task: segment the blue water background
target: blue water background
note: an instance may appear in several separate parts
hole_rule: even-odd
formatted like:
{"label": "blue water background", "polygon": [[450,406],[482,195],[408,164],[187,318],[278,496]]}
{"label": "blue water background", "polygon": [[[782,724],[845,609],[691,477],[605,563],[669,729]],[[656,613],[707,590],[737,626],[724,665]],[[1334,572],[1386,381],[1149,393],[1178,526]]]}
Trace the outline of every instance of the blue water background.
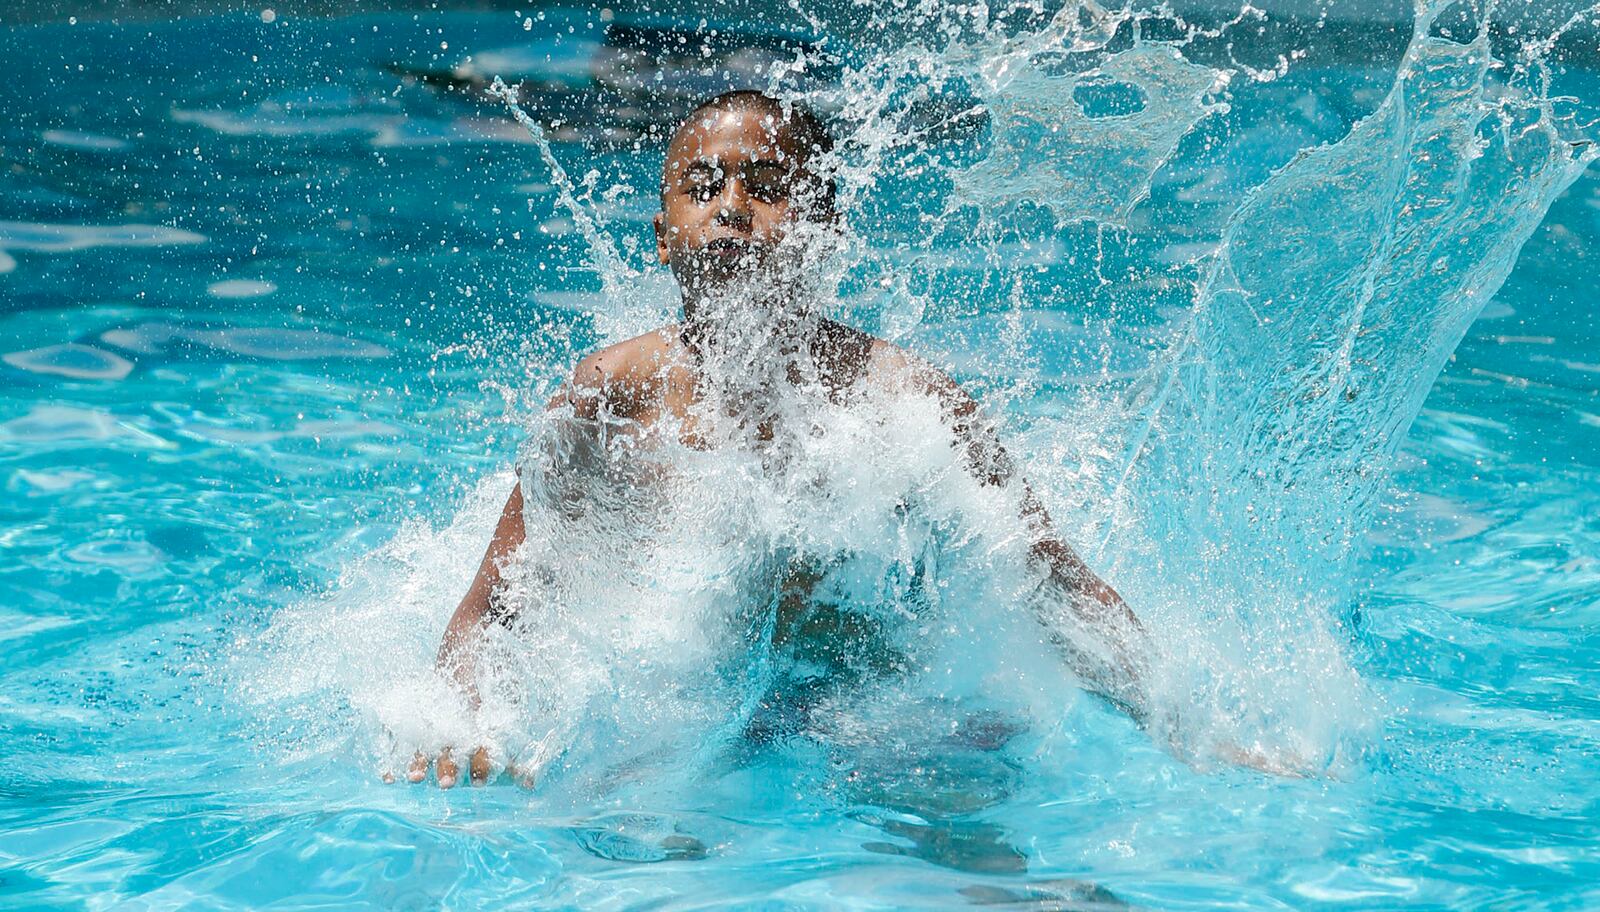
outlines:
{"label": "blue water background", "polygon": [[[1085,731],[1076,752],[1018,769],[978,757],[943,773],[967,791],[1004,791],[1004,802],[934,824],[840,799],[801,760],[779,756],[663,806],[596,809],[596,814],[638,813],[633,830],[681,829],[713,847],[706,860],[640,864],[601,858],[606,824],[545,813],[536,795],[508,786],[451,792],[381,785],[364,757],[332,756],[238,706],[237,646],[413,520],[447,521],[475,482],[511,462],[521,431],[505,420],[524,390],[547,388],[597,336],[588,316],[597,284],[535,152],[490,111],[398,79],[387,66],[522,41],[521,20],[505,15],[411,14],[263,22],[255,15],[167,22],[10,27],[0,38],[9,73],[0,144],[0,346],[17,355],[0,366],[0,720],[0,906],[265,907],[735,906],[888,908],[1070,893],[1064,878],[1100,884],[1127,901],[1163,908],[1588,908],[1600,902],[1600,641],[1600,340],[1592,300],[1600,243],[1600,177],[1590,172],[1559,199],[1430,392],[1358,567],[1348,626],[1355,662],[1377,695],[1373,751],[1344,778],[1283,781],[1236,770],[1191,771],[1093,703],[1073,705],[1066,725]],[[1306,146],[1337,140],[1387,93],[1406,33],[1365,31],[1367,57],[1330,50],[1275,82],[1239,86],[1231,107],[1184,141],[1188,165],[1165,168],[1142,212],[1178,225],[1164,250],[1118,242],[1081,226],[1063,229],[1026,325],[1043,337],[1078,310],[1115,306],[1136,358],[1159,348],[1189,294],[1184,266],[1241,196]],[[960,298],[910,338],[980,390],[988,384],[981,352],[941,349],[944,321],[1002,321],[1004,294]],[[1021,426],[1052,412],[1087,369],[1067,346],[1048,350],[1036,399],[1009,406]],[[595,167],[646,188],[659,156],[557,144],[570,170]],[[613,228],[644,239],[654,203],[647,190],[610,205]],[[899,768],[884,789],[938,793],[945,779]],[[117,235],[84,226],[164,226]],[[1109,289],[1083,269],[1095,252]]]}

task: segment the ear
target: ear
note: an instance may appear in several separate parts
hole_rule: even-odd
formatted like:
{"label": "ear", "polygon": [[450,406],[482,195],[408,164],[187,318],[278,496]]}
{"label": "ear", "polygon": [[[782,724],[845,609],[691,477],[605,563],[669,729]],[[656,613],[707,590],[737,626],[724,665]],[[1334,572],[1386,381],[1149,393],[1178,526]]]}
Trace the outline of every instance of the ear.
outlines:
{"label": "ear", "polygon": [[653,224],[657,245],[658,262],[663,265],[668,265],[670,261],[667,239],[667,231],[664,212],[659,212],[654,216]]}

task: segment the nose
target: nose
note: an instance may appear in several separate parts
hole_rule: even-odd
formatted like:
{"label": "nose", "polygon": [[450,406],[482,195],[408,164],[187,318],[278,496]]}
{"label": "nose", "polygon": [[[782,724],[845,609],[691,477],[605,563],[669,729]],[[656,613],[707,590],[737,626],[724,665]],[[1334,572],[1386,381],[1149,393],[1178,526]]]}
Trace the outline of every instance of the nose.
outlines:
{"label": "nose", "polygon": [[750,197],[741,179],[735,177],[725,182],[721,193],[717,200],[717,209],[715,214],[716,224],[744,232],[751,231],[753,216]]}

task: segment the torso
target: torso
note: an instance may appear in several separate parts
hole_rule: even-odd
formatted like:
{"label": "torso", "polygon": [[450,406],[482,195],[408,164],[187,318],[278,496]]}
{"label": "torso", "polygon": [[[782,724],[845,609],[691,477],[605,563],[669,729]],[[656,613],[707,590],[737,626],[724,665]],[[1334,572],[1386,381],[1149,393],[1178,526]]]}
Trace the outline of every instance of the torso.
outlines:
{"label": "torso", "polygon": [[[711,438],[701,404],[703,379],[694,340],[676,322],[584,357],[573,374],[574,405],[589,418],[601,401],[612,415],[629,420],[632,433],[644,437],[670,427],[683,445],[706,449]],[[827,322],[811,352],[819,376],[829,397],[840,403],[859,386],[889,372],[906,360],[904,354],[884,341],[837,323]],[[758,427],[757,437],[771,438],[771,427]]]}
{"label": "torso", "polygon": [[[708,449],[718,436],[707,424],[722,417],[706,414],[702,392],[704,380],[694,342],[677,323],[668,325],[587,356],[573,373],[573,405],[583,417],[595,418],[601,405],[622,423],[623,429],[648,447],[654,434],[672,433],[683,446]],[[814,591],[832,557],[817,555],[792,562],[780,583],[774,644],[797,669],[828,670],[824,677],[838,683],[897,667],[897,658],[868,617],[854,617],[841,606],[817,604]],[[826,323],[811,353],[823,392],[833,404],[844,404],[855,394],[871,388],[919,387],[925,391],[939,390],[938,381],[949,381],[893,345],[837,323]],[[753,427],[755,440],[772,439],[772,427]]]}

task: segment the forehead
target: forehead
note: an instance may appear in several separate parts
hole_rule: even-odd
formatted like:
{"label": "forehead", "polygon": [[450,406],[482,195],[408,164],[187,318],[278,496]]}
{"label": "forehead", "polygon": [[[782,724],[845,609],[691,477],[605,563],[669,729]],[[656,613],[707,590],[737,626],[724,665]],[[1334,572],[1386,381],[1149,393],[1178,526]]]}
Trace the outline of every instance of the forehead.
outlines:
{"label": "forehead", "polygon": [[744,109],[712,110],[697,113],[675,133],[668,147],[665,169],[667,176],[677,174],[696,162],[712,162],[723,166],[749,160],[777,160],[797,163],[800,152],[780,114],[762,107]]}

